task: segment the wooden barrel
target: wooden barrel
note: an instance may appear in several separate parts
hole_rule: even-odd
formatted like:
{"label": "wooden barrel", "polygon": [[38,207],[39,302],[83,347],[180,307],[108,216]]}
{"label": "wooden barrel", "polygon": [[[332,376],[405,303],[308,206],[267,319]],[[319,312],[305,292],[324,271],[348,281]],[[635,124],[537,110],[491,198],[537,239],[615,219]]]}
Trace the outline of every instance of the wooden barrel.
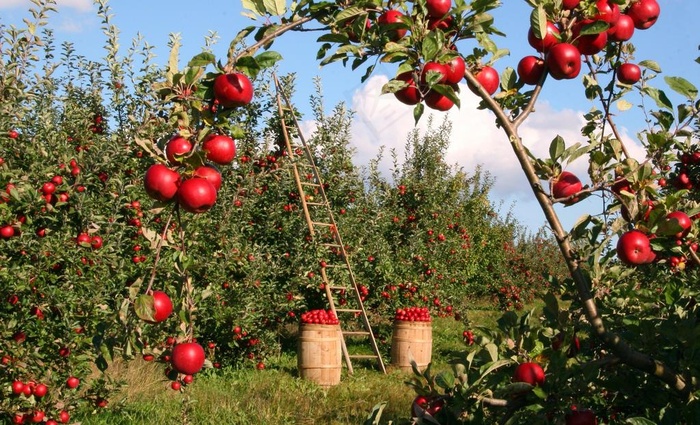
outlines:
{"label": "wooden barrel", "polygon": [[421,321],[400,321],[398,320],[394,322],[391,349],[391,364],[399,368],[404,371],[411,371],[412,369],[410,362],[412,358],[416,363],[419,370],[423,371],[431,361],[432,351],[432,323]]}
{"label": "wooden barrel", "polygon": [[298,369],[301,378],[310,380],[325,388],[331,387],[340,383],[342,363],[342,354],[340,329],[338,325],[305,324],[300,324],[298,344]]}

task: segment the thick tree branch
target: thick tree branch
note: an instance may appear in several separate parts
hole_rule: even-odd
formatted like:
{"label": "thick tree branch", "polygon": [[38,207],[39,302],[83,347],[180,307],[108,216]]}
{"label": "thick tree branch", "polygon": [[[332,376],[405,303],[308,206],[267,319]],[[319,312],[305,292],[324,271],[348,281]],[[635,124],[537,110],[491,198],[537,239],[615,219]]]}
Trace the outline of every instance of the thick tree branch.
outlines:
{"label": "thick tree branch", "polygon": [[573,280],[585,313],[594,334],[608,346],[611,350],[622,362],[640,370],[651,374],[659,378],[682,396],[687,396],[690,391],[683,377],[661,362],[635,350],[618,335],[607,330],[603,319],[598,311],[590,288],[591,283],[588,277],[582,270],[578,261],[573,254],[573,250],[571,244],[548,195],[543,191],[538,177],[519,136],[516,127],[494,99],[485,92],[471,72],[467,69],[465,76],[469,82],[479,88],[480,93],[487,106],[496,116],[497,120],[507,135],[517,159],[555,237]]}

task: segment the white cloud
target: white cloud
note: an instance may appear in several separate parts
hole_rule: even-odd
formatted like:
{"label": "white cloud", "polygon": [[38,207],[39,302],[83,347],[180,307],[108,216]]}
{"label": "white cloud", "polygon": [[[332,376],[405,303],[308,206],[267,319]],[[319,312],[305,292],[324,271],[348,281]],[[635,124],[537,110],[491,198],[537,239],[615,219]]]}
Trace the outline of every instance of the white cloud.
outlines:
{"label": "white cloud", "polygon": [[[92,0],[57,0],[56,3],[59,10],[63,8],[68,8],[77,10],[81,12],[86,12],[92,10]],[[34,5],[28,0],[0,0],[0,9],[21,8],[19,7],[27,8]]]}
{"label": "white cloud", "polygon": [[[516,213],[533,231],[545,220],[535,202],[511,147],[503,131],[495,126],[495,117],[491,112],[477,109],[479,101],[466,86],[462,84],[460,96],[462,108],[449,110],[447,116],[452,123],[451,143],[447,153],[448,163],[458,163],[468,171],[480,164],[496,178],[491,194],[494,200],[503,200],[506,207],[516,201]],[[391,95],[381,95],[381,88],[388,80],[386,76],[375,75],[353,92],[351,108],[355,111],[355,120],[352,127],[353,145],[357,150],[356,160],[358,164],[366,164],[377,155],[380,146],[386,147],[382,169],[388,178],[391,165],[388,150],[392,148],[397,151],[399,161],[403,160],[404,148],[407,136],[414,127],[413,107],[401,104]],[[577,142],[588,143],[579,132],[584,123],[584,111],[566,110],[555,110],[548,102],[540,101],[535,112],[521,125],[519,132],[524,144],[537,156],[547,157],[550,143],[558,135],[563,137],[568,146]],[[596,203],[595,199],[565,210],[563,217],[566,226],[571,225],[581,213],[599,208],[595,206],[591,210],[591,202]],[[566,165],[566,169],[576,173],[586,184],[587,164],[584,157],[571,164]],[[426,113],[417,126],[423,132],[427,126],[427,116],[432,113],[434,125],[440,125],[446,114],[426,109]],[[644,158],[644,150],[632,141],[624,129],[620,129],[623,133],[623,138],[633,157]]]}

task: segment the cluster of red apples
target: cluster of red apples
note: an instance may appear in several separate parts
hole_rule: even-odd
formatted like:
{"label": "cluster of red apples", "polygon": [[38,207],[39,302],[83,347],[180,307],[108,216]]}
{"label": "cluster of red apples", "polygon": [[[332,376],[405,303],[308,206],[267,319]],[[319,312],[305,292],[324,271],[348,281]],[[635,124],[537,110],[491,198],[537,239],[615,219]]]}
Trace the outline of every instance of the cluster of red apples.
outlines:
{"label": "cluster of red apples", "polygon": [[397,321],[425,322],[430,322],[431,318],[430,313],[427,307],[417,307],[398,308],[395,312],[394,320]]}
{"label": "cluster of red apples", "polygon": [[330,310],[319,309],[315,309],[307,312],[302,313],[301,318],[301,324],[310,324],[333,325],[338,325],[339,321],[335,314]]}
{"label": "cluster of red apples", "polygon": [[[144,180],[145,190],[151,198],[161,202],[177,201],[181,208],[188,212],[195,213],[205,212],[212,208],[216,201],[218,191],[222,183],[221,174],[215,165],[228,165],[235,159],[236,149],[234,140],[229,136],[212,132],[205,136],[197,149],[196,142],[178,134],[173,136],[165,146],[166,162],[154,164],[147,170]],[[214,81],[214,103],[220,106],[232,108],[247,105],[253,98],[253,87],[248,77],[241,73],[220,74]]]}
{"label": "cluster of red apples", "polygon": [[[537,56],[527,56],[520,60],[517,69],[520,80],[526,84],[535,85],[540,81],[545,70],[556,80],[577,78],[581,69],[581,56],[598,54],[611,42],[624,42],[632,39],[635,29],[642,30],[650,28],[656,21],[660,13],[660,8],[656,0],[637,0],[631,3],[625,11],[621,11],[618,5],[611,0],[598,0],[595,4],[595,12],[592,16],[581,10],[581,0],[562,0],[562,20],[557,24],[548,21],[543,35],[531,28],[528,33],[528,42],[537,51],[544,54],[544,59]],[[616,70],[618,81],[628,85],[634,84],[641,79],[641,71],[638,65],[631,63],[623,63]],[[607,30],[594,34],[590,34],[584,30],[600,21],[607,25]]]}

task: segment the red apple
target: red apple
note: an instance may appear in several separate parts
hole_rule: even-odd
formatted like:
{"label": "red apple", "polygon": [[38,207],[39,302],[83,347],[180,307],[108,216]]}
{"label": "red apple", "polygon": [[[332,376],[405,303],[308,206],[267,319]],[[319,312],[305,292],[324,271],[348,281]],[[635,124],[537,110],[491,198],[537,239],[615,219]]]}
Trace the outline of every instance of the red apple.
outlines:
{"label": "red apple", "polygon": [[631,85],[636,84],[641,78],[641,70],[639,66],[635,64],[631,63],[623,63],[618,67],[617,72],[617,78],[619,82],[624,84]]}
{"label": "red apple", "polygon": [[404,14],[398,10],[392,9],[387,10],[378,17],[377,22],[380,26],[391,26],[391,28],[385,29],[386,33],[391,41],[397,41],[405,36],[407,32],[407,28],[395,28],[396,24],[403,24],[403,20]]}
{"label": "red apple", "polygon": [[635,28],[644,30],[650,28],[657,20],[660,14],[660,7],[656,0],[639,0],[632,3],[626,13],[632,18]]}
{"label": "red apple", "polygon": [[172,312],[173,308],[172,302],[170,298],[165,292],[156,290],[152,292],[151,296],[153,297],[153,305],[154,309],[153,314],[153,323],[158,323],[164,321],[169,317]]}
{"label": "red apple", "polygon": [[181,183],[177,191],[177,198],[180,205],[185,211],[193,213],[201,213],[209,210],[215,204],[217,197],[217,191],[212,183],[206,179],[197,177],[193,177]]}
{"label": "red apple", "polygon": [[78,387],[80,383],[80,381],[77,377],[71,376],[66,381],[66,386],[71,389],[74,389]]}
{"label": "red apple", "polygon": [[544,38],[540,38],[540,34],[535,34],[533,28],[530,28],[527,35],[528,43],[539,52],[543,52],[546,53],[550,51],[552,47],[559,43],[560,43],[560,31],[553,22],[547,22],[546,27],[546,33]]}
{"label": "red apple", "polygon": [[524,382],[534,386],[543,385],[545,381],[545,375],[543,369],[539,364],[532,362],[524,362],[517,366],[512,378],[513,382]]}
{"label": "red apple", "polygon": [[565,10],[572,10],[576,9],[579,5],[581,0],[562,0],[562,8]]}
{"label": "red apple", "polygon": [[598,423],[597,419],[594,413],[591,410],[586,409],[582,410],[573,410],[567,413],[565,420],[566,425],[597,425]]}
{"label": "red apple", "polygon": [[236,152],[236,148],[234,140],[226,135],[211,134],[206,137],[202,143],[202,150],[206,152],[206,158],[208,160],[221,165],[225,165],[229,164],[234,160]]}
{"label": "red apple", "polygon": [[[567,198],[581,191],[582,187],[582,184],[578,177],[572,173],[564,170],[553,182],[552,191],[552,196],[556,199]],[[566,205],[571,205],[577,202],[580,198],[576,197],[563,203]]]}
{"label": "red apple", "polygon": [[647,235],[641,231],[635,229],[624,233],[619,239],[616,248],[618,257],[623,264],[636,266],[649,263],[654,260],[655,255],[651,247],[650,241]]}
{"label": "red apple", "polygon": [[452,6],[451,0],[426,0],[426,7],[428,12],[428,16],[435,18],[440,18],[447,14],[450,10]]}
{"label": "red apple", "polygon": [[680,227],[680,231],[679,231],[673,235],[677,238],[683,238],[688,235],[691,229],[692,225],[692,221],[689,216],[685,213],[681,211],[674,211],[666,215],[664,221],[668,224],[674,223],[674,228]]}
{"label": "red apple", "polygon": [[[475,77],[483,87],[486,92],[490,95],[493,95],[497,90],[500,84],[500,80],[498,72],[493,68],[489,66],[483,66],[479,71],[474,74]],[[472,92],[478,95],[477,87],[472,85],[473,84],[468,84],[468,86]]]}
{"label": "red apple", "polygon": [[406,82],[408,86],[403,88],[399,90],[394,93],[395,97],[401,102],[408,105],[415,105],[419,103],[421,99],[421,95],[419,90],[413,77],[413,72],[408,71],[398,75],[395,79]]}
{"label": "red apple", "polygon": [[195,342],[191,342],[187,343],[182,343],[175,345],[172,351],[171,364],[174,369],[178,372],[187,375],[193,375],[197,373],[202,369],[205,359],[205,353],[203,347],[199,344]]}
{"label": "red apple", "polygon": [[0,237],[3,239],[9,239],[15,236],[15,230],[13,226],[9,225],[4,225],[0,227]]}
{"label": "red apple", "polygon": [[162,202],[166,202],[174,198],[178,190],[178,188],[180,177],[179,173],[161,164],[154,164],[146,171],[144,178],[144,184],[147,194],[154,199]]}
{"label": "red apple", "polygon": [[222,183],[222,178],[220,172],[212,165],[204,165],[195,169],[193,176],[206,179],[214,186],[218,193]]}
{"label": "red apple", "polygon": [[227,74],[222,74],[216,77],[213,87],[214,92],[214,96],[221,106],[230,108],[243,106],[248,104],[252,101],[254,90],[250,79],[244,74],[237,72]]}
{"label": "red apple", "polygon": [[426,83],[429,73],[434,72],[441,74],[441,78],[436,82],[442,84],[446,83],[447,78],[447,74],[449,73],[448,67],[446,65],[435,62],[427,62],[424,66],[421,75],[421,83]]}
{"label": "red apple", "polygon": [[447,111],[453,107],[454,103],[448,97],[441,94],[434,90],[430,90],[427,94],[425,98],[425,104],[432,109],[440,111]]}
{"label": "red apple", "polygon": [[597,34],[581,35],[580,34],[584,27],[593,23],[593,20],[583,20],[576,23],[572,29],[574,39],[573,43],[578,49],[581,55],[592,55],[596,54],[606,47],[608,36],[606,30]]}
{"label": "red apple", "polygon": [[615,25],[618,21],[621,15],[619,7],[617,4],[609,0],[599,0],[596,2],[596,6],[598,13],[593,19],[597,21],[602,21],[607,23],[611,27]]}
{"label": "red apple", "polygon": [[534,56],[524,56],[519,62],[517,68],[517,72],[520,79],[524,84],[534,85],[538,84],[545,70],[545,63],[540,57]]}
{"label": "red apple", "polygon": [[558,80],[565,79],[572,79],[577,77],[581,69],[581,54],[575,46],[569,43],[559,43],[552,47],[546,58],[546,65],[552,77]]}
{"label": "red apple", "polygon": [[608,29],[608,40],[616,42],[628,41],[632,38],[635,29],[634,22],[630,16],[625,14],[621,14],[620,17],[615,25]]}
{"label": "red apple", "polygon": [[458,55],[451,60],[445,64],[447,70],[446,79],[446,84],[458,84],[464,78],[466,67],[465,61],[462,57]]}
{"label": "red apple", "polygon": [[168,160],[171,165],[181,165],[182,161],[181,157],[191,152],[193,147],[191,142],[182,136],[176,135],[171,138],[167,143],[165,149],[166,156]]}

